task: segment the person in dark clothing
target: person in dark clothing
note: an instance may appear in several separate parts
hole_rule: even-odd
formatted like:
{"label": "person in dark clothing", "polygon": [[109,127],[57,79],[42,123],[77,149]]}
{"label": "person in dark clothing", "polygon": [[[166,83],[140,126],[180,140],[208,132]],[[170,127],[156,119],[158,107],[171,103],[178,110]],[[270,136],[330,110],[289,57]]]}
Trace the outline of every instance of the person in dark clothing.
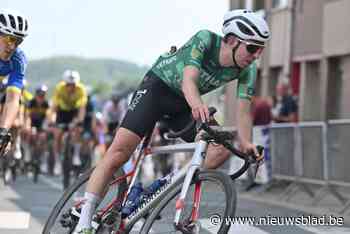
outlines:
{"label": "person in dark clothing", "polygon": [[283,83],[279,83],[276,87],[276,104],[273,109],[272,114],[273,112],[273,120],[278,123],[291,122],[296,122],[297,120],[297,104],[293,97],[289,93],[289,88],[288,84]]}

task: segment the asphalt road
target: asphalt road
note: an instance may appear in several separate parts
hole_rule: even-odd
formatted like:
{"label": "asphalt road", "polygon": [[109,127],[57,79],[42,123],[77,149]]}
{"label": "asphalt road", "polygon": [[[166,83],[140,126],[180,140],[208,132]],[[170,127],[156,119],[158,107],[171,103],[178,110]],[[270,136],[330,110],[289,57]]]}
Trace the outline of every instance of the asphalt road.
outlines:
{"label": "asphalt road", "polygon": [[[16,234],[41,233],[42,229],[50,211],[62,192],[60,177],[53,177],[41,176],[38,184],[34,184],[29,177],[20,176],[15,183],[9,186],[5,186],[0,181],[0,234]],[[229,233],[235,233],[246,234],[250,233],[259,234],[277,233],[304,234],[309,234],[314,233],[323,234],[330,233],[335,234],[350,233],[350,227],[347,225],[324,226],[320,225],[278,225],[277,221],[272,221],[278,217],[283,217],[284,221],[278,222],[285,222],[286,217],[292,217],[301,219],[301,217],[308,217],[308,215],[295,210],[255,202],[238,198],[237,216],[242,217],[251,217],[262,218],[274,224],[267,225],[253,224],[248,224],[247,220],[244,224],[233,224]],[[215,229],[209,228],[210,224],[210,219],[201,219],[201,224],[203,229],[203,233],[215,233]],[[341,222],[341,217],[334,217],[339,222]]]}

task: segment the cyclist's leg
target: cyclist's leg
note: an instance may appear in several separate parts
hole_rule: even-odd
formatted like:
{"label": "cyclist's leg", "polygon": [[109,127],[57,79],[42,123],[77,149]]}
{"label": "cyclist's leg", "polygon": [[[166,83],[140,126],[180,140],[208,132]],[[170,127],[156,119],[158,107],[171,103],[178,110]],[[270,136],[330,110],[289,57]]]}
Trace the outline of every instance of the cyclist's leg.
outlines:
{"label": "cyclist's leg", "polygon": [[153,129],[155,122],[159,119],[161,112],[157,109],[151,107],[157,107],[159,96],[159,81],[158,78],[147,81],[147,79],[143,82],[135,93],[132,102],[126,115],[120,127],[117,132],[111,145],[108,149],[103,158],[98,164],[91,176],[88,183],[87,190],[85,198],[85,202],[82,208],[81,216],[76,230],[86,229],[91,228],[91,219],[99,200],[101,199],[106,186],[113,173],[119,169],[130,157],[145,134]]}
{"label": "cyclist's leg", "polygon": [[228,159],[230,155],[230,151],[221,145],[216,145],[210,144],[207,151],[207,156],[204,163],[204,167],[207,169],[215,169],[219,167]]}
{"label": "cyclist's leg", "polygon": [[97,205],[102,198],[103,193],[106,187],[109,180],[112,176],[114,172],[118,170],[128,159],[139,143],[141,139],[138,135],[125,128],[119,128],[113,141],[111,145],[102,159],[97,165],[90,178],[88,183],[86,192],[84,198],[85,198],[85,202],[82,208],[81,216],[77,227],[77,231],[83,229],[87,229],[91,227],[91,223],[92,217]]}
{"label": "cyclist's leg", "polygon": [[97,165],[90,178],[87,186],[87,190],[84,197],[86,201],[83,206],[80,219],[76,230],[86,229],[90,228],[91,224],[92,216],[95,210],[97,205],[101,199],[105,188],[107,184],[113,173],[119,169],[129,158],[129,157],[136,147],[141,139],[139,136],[128,130],[124,128],[120,128],[117,132],[113,142],[107,151],[103,158]]}
{"label": "cyclist's leg", "polygon": [[62,140],[63,132],[57,125],[61,124],[66,123],[66,116],[65,112],[59,109],[57,111],[56,125],[52,130],[53,130],[54,138],[53,145],[53,149],[55,161],[55,174],[60,168],[60,160],[59,156],[61,152]]}
{"label": "cyclist's leg", "polygon": [[100,195],[101,195],[105,188],[109,179],[115,171],[117,169],[121,167],[129,158],[139,143],[141,139],[138,135],[129,130],[125,128],[120,128],[117,132],[115,137],[111,145],[108,149],[104,157],[98,164],[91,177],[88,184],[87,191]]}
{"label": "cyclist's leg", "polygon": [[60,145],[61,143],[59,138],[62,136],[62,131],[56,126],[61,123],[62,123],[62,119],[63,119],[62,115],[63,115],[61,111],[59,110],[58,109],[56,115],[57,115],[55,125],[52,130],[53,130],[54,137],[53,148],[55,156],[59,154],[59,149],[61,145]]}

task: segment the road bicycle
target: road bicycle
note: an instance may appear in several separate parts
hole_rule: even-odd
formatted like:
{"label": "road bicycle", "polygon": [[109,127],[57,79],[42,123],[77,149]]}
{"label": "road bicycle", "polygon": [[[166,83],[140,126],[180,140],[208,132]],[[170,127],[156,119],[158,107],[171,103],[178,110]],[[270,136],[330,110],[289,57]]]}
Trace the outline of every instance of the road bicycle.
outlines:
{"label": "road bicycle", "polygon": [[[256,158],[255,154],[244,154],[233,147],[233,132],[215,130],[206,123],[200,123],[197,129],[203,131],[198,142],[192,143],[185,143],[149,148],[150,135],[146,136],[141,143],[137,155],[135,166],[131,172],[125,174],[121,169],[117,171],[106,189],[104,198],[98,206],[92,222],[96,234],[107,233],[121,234],[126,233],[226,233],[231,226],[223,221],[225,217],[234,216],[236,207],[236,191],[233,181],[244,173],[252,164],[256,164],[256,171],[262,161],[262,157]],[[192,152],[193,156],[190,162],[180,170],[168,176],[167,182],[152,195],[146,197],[140,205],[127,217],[123,217],[121,211],[126,202],[128,194],[135,183],[140,172],[142,164],[146,156],[151,155],[176,152]],[[44,227],[43,234],[64,233],[72,233],[79,219],[79,210],[84,202],[83,198],[78,200],[76,194],[84,190],[92,170],[82,176],[67,190],[55,206]],[[220,144],[244,160],[244,164],[238,171],[231,175],[218,170],[208,170],[203,168],[203,164],[209,144]],[[169,133],[168,137],[173,138],[181,136],[197,124],[194,120],[182,130],[176,133]],[[221,217],[221,221],[213,225],[208,222],[209,218],[214,215]],[[216,112],[215,108],[209,108],[211,116]],[[259,146],[259,150],[262,154],[263,148]]]}
{"label": "road bicycle", "polygon": [[[80,138],[81,131],[80,127],[75,124],[60,124],[57,126],[63,130],[62,143],[62,166],[63,184],[63,188],[66,189],[68,188],[71,182],[71,177],[77,178],[80,174],[88,168],[91,154],[87,156],[80,154],[80,150],[76,153],[77,138]],[[73,177],[72,175],[73,172]]]}
{"label": "road bicycle", "polygon": [[25,169],[26,173],[32,172],[33,176],[33,182],[37,184],[39,176],[41,173],[41,164],[43,160],[42,160],[47,149],[47,132],[42,129],[37,129],[36,127],[32,127],[29,138],[30,138],[29,143],[30,141],[29,148],[29,161],[25,163]]}
{"label": "road bicycle", "polygon": [[16,173],[15,160],[9,152],[7,152],[7,145],[11,142],[12,138],[10,133],[9,133],[3,137],[3,141],[1,145],[0,146],[0,159],[1,169],[1,173],[4,183],[5,184],[9,184],[13,179],[14,181],[16,177]]}

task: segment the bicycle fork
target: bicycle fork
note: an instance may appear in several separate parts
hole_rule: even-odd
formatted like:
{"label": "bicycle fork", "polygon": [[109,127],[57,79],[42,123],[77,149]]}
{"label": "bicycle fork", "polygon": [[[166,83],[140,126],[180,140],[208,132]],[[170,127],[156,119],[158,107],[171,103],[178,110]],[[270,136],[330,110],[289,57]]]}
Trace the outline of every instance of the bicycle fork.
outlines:
{"label": "bicycle fork", "polygon": [[[204,160],[207,147],[208,143],[204,141],[200,141],[197,146],[195,150],[193,160],[192,158],[191,164],[184,180],[183,187],[182,187],[180,196],[176,202],[176,210],[174,222],[174,226],[179,230],[184,229],[183,224],[179,223],[181,215],[181,213],[185,206],[185,198],[192,181],[195,173],[199,169],[202,164]],[[201,182],[197,182],[195,185],[194,199],[193,204],[191,215],[191,222],[198,220],[198,212],[201,195]]]}

